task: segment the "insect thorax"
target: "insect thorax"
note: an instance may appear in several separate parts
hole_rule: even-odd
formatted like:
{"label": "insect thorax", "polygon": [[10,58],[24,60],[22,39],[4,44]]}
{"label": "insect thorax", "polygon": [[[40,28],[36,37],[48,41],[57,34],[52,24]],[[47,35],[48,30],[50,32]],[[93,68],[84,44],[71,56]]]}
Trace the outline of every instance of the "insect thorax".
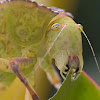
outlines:
{"label": "insect thorax", "polygon": [[[39,6],[35,3],[26,2],[22,1],[11,1],[13,2],[8,2],[1,5],[0,6],[0,46],[2,49],[0,50],[1,54],[0,56],[1,56],[8,53],[11,57],[18,56],[27,55],[28,53],[25,54],[26,51],[35,52],[39,49],[40,45],[41,44],[46,31],[46,28],[49,22],[52,18],[55,15],[50,15],[44,10],[40,10],[44,7],[38,8]],[[23,50],[24,54],[21,53]],[[11,52],[11,56],[10,54]],[[29,55],[31,55],[30,53]]]}

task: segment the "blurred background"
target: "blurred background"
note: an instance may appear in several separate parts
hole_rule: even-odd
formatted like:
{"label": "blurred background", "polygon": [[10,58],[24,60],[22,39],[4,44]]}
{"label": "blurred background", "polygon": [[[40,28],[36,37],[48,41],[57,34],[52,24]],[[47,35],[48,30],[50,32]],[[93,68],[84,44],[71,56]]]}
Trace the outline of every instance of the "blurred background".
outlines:
{"label": "blurred background", "polygon": [[[88,37],[91,42],[95,52],[99,65],[100,65],[100,0],[79,0],[79,5],[78,3],[77,9],[74,14],[76,15],[74,15],[75,17],[75,21],[78,23],[82,24],[85,31]],[[100,72],[98,70],[93,57],[92,54],[92,53],[88,44],[84,36],[82,34],[83,42],[83,51],[84,63],[84,67],[83,69],[97,82],[100,86]]]}
{"label": "blurred background", "polygon": [[[70,12],[74,15],[74,19],[75,21],[83,26],[84,30],[86,33],[88,37],[91,42],[95,52],[99,65],[100,65],[100,0],[47,0],[49,1],[45,0],[35,0],[39,3],[46,4],[44,5],[50,6],[54,6],[64,9],[68,12]],[[82,34],[83,44],[83,54],[84,62],[84,66],[83,70],[85,70],[100,86],[100,74],[93,57],[92,53],[88,44],[87,41],[83,35]]]}

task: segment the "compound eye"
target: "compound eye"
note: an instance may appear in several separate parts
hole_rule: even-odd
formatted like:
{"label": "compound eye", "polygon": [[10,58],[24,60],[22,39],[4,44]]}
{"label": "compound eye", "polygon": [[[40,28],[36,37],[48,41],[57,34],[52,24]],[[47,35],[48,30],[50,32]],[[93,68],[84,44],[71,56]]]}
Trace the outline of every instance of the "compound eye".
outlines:
{"label": "compound eye", "polygon": [[55,31],[59,29],[60,27],[61,26],[57,23],[56,23],[51,26],[51,30],[54,30]]}

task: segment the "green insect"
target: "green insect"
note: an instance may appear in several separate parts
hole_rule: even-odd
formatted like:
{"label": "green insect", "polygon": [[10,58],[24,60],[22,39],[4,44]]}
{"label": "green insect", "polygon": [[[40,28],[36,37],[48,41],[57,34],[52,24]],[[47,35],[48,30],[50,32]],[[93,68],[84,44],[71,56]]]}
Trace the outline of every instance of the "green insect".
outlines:
{"label": "green insect", "polygon": [[[29,81],[34,74],[34,71],[39,67],[45,71],[49,80],[53,86],[54,85],[57,89],[61,86],[61,81],[59,76],[54,67],[55,65],[59,69],[62,77],[65,78],[70,68],[72,69],[72,79],[73,79],[82,71],[83,65],[82,46],[82,42],[81,33],[82,31],[88,41],[92,50],[94,56],[95,58],[95,55],[92,47],[91,44],[83,30],[81,25],[75,23],[75,21],[71,18],[72,16],[64,11],[60,9],[52,7],[47,7],[42,5],[38,5],[36,2],[28,1],[10,0],[12,1],[0,1],[0,53],[0,73],[2,73],[5,75],[11,75],[12,77],[12,71],[11,73],[11,69],[17,77],[18,77],[28,90],[31,95],[33,100],[39,100],[39,98],[34,91],[33,87],[32,89],[32,83],[31,85],[27,79],[28,77]],[[5,80],[0,80],[1,84],[2,83],[8,82]],[[96,58],[95,59],[98,67],[98,64]],[[0,74],[0,78],[2,78],[2,74]],[[52,63],[53,59],[55,63]]]}

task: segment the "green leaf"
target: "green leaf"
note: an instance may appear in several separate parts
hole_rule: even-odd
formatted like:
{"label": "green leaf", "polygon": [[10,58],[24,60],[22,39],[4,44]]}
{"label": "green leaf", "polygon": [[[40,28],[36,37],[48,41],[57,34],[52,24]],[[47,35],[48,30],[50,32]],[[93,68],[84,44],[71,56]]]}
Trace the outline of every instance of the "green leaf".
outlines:
{"label": "green leaf", "polygon": [[71,78],[71,74],[68,75],[65,81],[64,81],[62,86],[55,96],[49,100],[100,100],[100,87],[95,83],[93,79],[90,78],[90,76],[88,76],[84,71],[76,80],[72,81]]}

